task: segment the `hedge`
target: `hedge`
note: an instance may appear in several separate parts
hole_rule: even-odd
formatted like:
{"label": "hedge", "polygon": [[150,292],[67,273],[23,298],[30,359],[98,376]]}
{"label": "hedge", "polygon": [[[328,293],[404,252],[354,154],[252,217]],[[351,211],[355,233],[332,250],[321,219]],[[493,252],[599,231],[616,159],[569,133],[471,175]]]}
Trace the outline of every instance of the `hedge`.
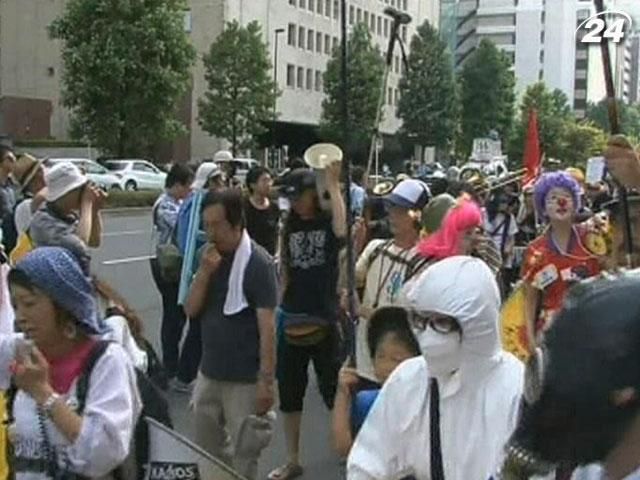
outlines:
{"label": "hedge", "polygon": [[111,190],[106,202],[106,208],[146,207],[151,207],[162,192],[157,190],[139,191],[130,192],[128,191],[115,191]]}

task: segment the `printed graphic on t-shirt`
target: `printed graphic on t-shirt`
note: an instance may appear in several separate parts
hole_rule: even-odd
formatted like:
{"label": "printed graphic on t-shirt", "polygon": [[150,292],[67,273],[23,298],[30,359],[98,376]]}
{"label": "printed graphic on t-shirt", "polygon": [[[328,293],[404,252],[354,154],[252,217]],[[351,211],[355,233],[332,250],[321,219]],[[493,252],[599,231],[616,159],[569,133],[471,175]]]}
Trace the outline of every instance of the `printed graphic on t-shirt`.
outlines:
{"label": "printed graphic on t-shirt", "polygon": [[290,260],[290,266],[293,268],[307,269],[324,265],[326,262],[325,251],[327,231],[323,230],[316,230],[312,231],[303,231],[291,233],[289,238]]}

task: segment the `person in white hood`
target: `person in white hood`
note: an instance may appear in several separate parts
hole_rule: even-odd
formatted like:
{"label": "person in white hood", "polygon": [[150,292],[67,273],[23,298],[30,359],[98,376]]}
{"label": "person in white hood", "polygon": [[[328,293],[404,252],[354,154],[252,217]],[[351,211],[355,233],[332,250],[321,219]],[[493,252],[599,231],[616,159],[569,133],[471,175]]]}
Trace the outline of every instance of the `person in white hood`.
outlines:
{"label": "person in white hood", "polygon": [[518,418],[524,375],[523,365],[512,355],[502,350],[498,327],[500,296],[494,275],[482,260],[464,256],[456,256],[437,262],[407,287],[406,296],[410,306],[410,316],[423,356],[405,362],[397,368],[385,385],[358,435],[348,460],[347,480],[396,480],[411,476],[418,480],[488,480],[495,472],[503,457],[503,449],[514,429]]}

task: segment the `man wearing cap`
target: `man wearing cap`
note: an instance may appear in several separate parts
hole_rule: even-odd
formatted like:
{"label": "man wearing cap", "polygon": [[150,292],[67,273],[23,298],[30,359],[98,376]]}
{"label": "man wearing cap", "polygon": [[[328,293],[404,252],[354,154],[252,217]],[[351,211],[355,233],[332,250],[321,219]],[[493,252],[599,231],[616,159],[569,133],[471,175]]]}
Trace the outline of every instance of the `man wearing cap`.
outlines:
{"label": "man wearing cap", "polygon": [[[204,162],[197,169],[194,180],[191,187],[192,193],[186,198],[182,204],[178,215],[177,232],[178,247],[184,256],[186,248],[187,236],[190,228],[192,228],[189,221],[192,207],[196,198],[196,194],[204,195],[206,189],[213,192],[221,190],[225,188],[223,172],[217,164],[213,162]],[[196,250],[206,243],[206,236],[200,227],[201,233],[197,240]]]}
{"label": "man wearing cap", "polygon": [[22,234],[28,227],[34,214],[46,199],[45,182],[44,169],[42,165],[44,159],[37,159],[28,154],[23,154],[18,156],[12,176],[19,189],[23,196],[23,200],[19,201],[15,211],[14,218],[17,236]]}
{"label": "man wearing cap", "polygon": [[377,308],[397,304],[402,286],[428,264],[428,260],[420,256],[416,248],[420,235],[420,213],[430,200],[430,192],[428,186],[419,180],[409,179],[400,182],[385,198],[393,238],[389,240],[376,239],[369,242],[356,264],[356,286],[364,291],[361,305],[359,309],[360,319],[357,330],[356,348],[358,373],[361,377],[374,382],[376,381],[366,339],[367,337],[368,319]]}
{"label": "man wearing cap", "polygon": [[280,401],[280,408],[283,413],[288,450],[287,463],[271,472],[269,476],[270,480],[284,480],[300,476],[302,472],[299,455],[299,448],[304,397],[308,381],[308,362],[313,361],[321,394],[328,408],[332,408],[337,385],[337,377],[340,365],[337,348],[338,340],[336,322],[338,311],[337,281],[338,277],[338,254],[346,231],[345,206],[339,184],[341,166],[338,161],[326,167],[326,189],[330,196],[331,214],[321,209],[314,171],[305,169],[295,170],[289,174],[283,192],[291,200],[291,210],[284,224],[281,254],[284,294],[278,318],[278,385]]}
{"label": "man wearing cap", "polygon": [[35,247],[48,246],[59,246],[68,249],[78,258],[85,273],[90,272],[90,259],[89,248],[98,248],[101,243],[102,227],[101,210],[107,197],[106,193],[89,183],[88,178],[80,171],[78,167],[70,163],[63,162],[52,167],[45,175],[45,182],[47,186],[46,202],[34,215],[29,226],[28,233]]}

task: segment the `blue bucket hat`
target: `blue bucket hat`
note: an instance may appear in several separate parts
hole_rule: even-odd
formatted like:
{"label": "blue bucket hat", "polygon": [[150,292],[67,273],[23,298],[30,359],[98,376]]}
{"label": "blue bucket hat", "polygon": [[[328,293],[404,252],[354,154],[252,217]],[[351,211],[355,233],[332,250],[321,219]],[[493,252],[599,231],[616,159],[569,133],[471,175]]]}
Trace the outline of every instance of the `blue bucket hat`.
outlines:
{"label": "blue bucket hat", "polygon": [[23,272],[36,287],[47,295],[58,305],[74,316],[78,323],[86,329],[90,334],[102,334],[109,330],[99,317],[97,305],[96,293],[91,279],[86,276],[73,254],[64,248],[58,247],[39,247],[30,252],[15,266],[16,270]]}

